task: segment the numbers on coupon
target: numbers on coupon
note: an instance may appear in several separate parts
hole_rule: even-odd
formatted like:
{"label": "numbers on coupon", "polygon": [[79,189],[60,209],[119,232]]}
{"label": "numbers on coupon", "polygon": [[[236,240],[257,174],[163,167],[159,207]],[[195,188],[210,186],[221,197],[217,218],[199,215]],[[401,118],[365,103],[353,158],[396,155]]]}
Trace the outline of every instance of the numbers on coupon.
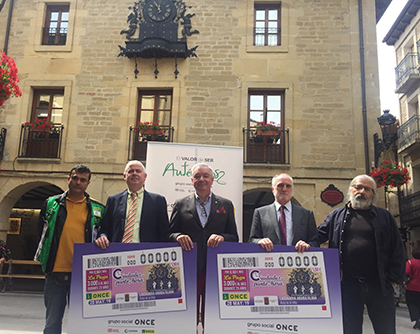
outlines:
{"label": "numbers on coupon", "polygon": [[[302,265],[302,260],[304,266],[307,267],[311,265],[314,267],[317,267],[319,262],[317,257],[314,254],[312,257],[308,256],[302,256],[304,257],[297,256],[293,258],[292,256],[286,256],[288,257],[280,256],[278,259],[280,268],[281,267],[301,267]],[[271,267],[272,262],[266,262],[265,265],[267,267]]]}
{"label": "numbers on coupon", "polygon": [[[166,251],[162,253],[160,252],[145,254],[141,254],[140,257],[140,262],[142,265],[147,264],[161,263],[163,259],[163,262],[169,262],[170,259],[173,262],[177,261],[178,256],[177,255],[176,251],[168,252]],[[130,260],[126,262],[128,265]]]}

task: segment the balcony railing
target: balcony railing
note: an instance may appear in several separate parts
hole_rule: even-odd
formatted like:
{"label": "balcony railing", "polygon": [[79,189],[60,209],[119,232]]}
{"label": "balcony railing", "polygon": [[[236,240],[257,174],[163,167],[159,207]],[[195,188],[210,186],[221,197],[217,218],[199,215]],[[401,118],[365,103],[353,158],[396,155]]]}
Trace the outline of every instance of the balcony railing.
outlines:
{"label": "balcony railing", "polygon": [[281,164],[290,164],[289,139],[289,129],[284,130],[279,136],[266,136],[256,135],[256,128],[244,129],[243,130],[244,154],[244,162],[247,163]]}
{"label": "balcony railing", "polygon": [[400,219],[402,224],[409,224],[414,220],[418,220],[420,217],[420,192],[416,192],[416,193],[406,196],[401,196],[400,199]]}
{"label": "balcony railing", "polygon": [[420,137],[419,116],[413,116],[406,122],[401,125],[398,129],[398,148],[400,151],[410,146],[420,139]]}
{"label": "balcony railing", "polygon": [[147,153],[147,142],[150,141],[173,142],[174,127],[162,127],[162,134],[156,133],[148,134],[150,133],[145,134],[138,130],[134,130],[134,127],[130,126],[130,131],[128,151],[128,160],[134,160],[145,161]]}
{"label": "balcony railing", "polygon": [[57,28],[45,27],[47,28],[43,28],[43,45],[64,45],[66,44],[67,34],[67,28]]}
{"label": "balcony railing", "polygon": [[61,155],[61,145],[64,126],[60,125],[56,125],[48,130],[36,130],[28,128],[22,125],[21,129],[18,158],[54,158],[59,159]]}
{"label": "balcony railing", "polygon": [[0,161],[2,161],[4,152],[6,138],[7,130],[6,128],[1,128],[0,133]]}
{"label": "balcony railing", "polygon": [[405,93],[406,86],[410,86],[410,83],[413,79],[416,80],[420,79],[419,70],[418,72],[417,66],[418,62],[417,61],[418,57],[418,53],[408,53],[404,58],[398,65],[395,70],[396,80],[396,93]]}

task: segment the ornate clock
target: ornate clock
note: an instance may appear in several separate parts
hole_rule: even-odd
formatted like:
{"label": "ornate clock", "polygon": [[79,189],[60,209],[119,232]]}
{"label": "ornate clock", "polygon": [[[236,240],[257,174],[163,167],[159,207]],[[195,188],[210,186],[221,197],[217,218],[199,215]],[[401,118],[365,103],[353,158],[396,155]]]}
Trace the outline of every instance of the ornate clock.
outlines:
{"label": "ornate clock", "polygon": [[171,1],[167,0],[153,0],[145,4],[143,8],[143,15],[146,20],[150,20],[156,22],[161,22],[167,20],[173,19],[173,14],[175,14],[175,10]]}
{"label": "ornate clock", "polygon": [[[177,67],[177,59],[182,58],[197,57],[195,52],[198,46],[192,48],[188,48],[187,43],[187,38],[194,34],[198,34],[199,30],[192,29],[191,19],[196,15],[193,13],[187,13],[188,7],[183,0],[141,0],[134,2],[134,6],[128,8],[132,10],[127,19],[129,24],[129,28],[120,32],[120,34],[126,34],[127,39],[125,48],[119,45],[120,51],[119,56],[124,56],[130,58],[134,58],[135,68],[134,72],[136,79],[139,72],[137,69],[137,58],[155,58],[155,79],[159,72],[157,68],[157,59],[168,58],[174,58],[175,64],[175,69],[174,73],[176,78],[179,73]],[[178,31],[181,30],[182,37],[178,39]],[[135,35],[138,30],[138,36]]]}

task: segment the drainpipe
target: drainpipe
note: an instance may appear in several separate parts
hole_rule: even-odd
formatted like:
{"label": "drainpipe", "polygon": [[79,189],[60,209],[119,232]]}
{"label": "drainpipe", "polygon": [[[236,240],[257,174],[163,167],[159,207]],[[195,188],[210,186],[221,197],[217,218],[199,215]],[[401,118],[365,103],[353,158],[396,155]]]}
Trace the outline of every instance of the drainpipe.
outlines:
{"label": "drainpipe", "polygon": [[0,4],[0,13],[5,4],[6,0],[2,0]]}
{"label": "drainpipe", "polygon": [[365,166],[366,174],[370,174],[369,157],[368,135],[367,122],[367,118],[366,95],[365,70],[364,53],[364,49],[363,26],[363,13],[362,0],[358,0],[359,24],[359,35],[360,53],[361,75],[361,80],[362,102],[362,108],[363,130],[364,144],[365,162]]}
{"label": "drainpipe", "polygon": [[11,21],[14,4],[14,0],[10,0],[9,6],[9,10],[7,24],[5,38],[4,46],[3,51],[6,55],[8,52],[8,46],[10,31]]}

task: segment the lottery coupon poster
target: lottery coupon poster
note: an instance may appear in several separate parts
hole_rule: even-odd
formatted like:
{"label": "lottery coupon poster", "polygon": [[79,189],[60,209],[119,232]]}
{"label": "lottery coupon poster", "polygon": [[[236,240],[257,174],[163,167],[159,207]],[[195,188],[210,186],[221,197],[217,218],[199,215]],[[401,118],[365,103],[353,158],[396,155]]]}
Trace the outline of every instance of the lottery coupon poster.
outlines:
{"label": "lottery coupon poster", "polygon": [[337,249],[313,248],[299,255],[292,246],[275,246],[271,252],[266,252],[258,244],[222,243],[216,248],[208,248],[206,288],[205,334],[233,333],[238,334],[259,334],[282,333],[311,334],[315,333],[332,334],[342,334],[342,318],[339,261]]}
{"label": "lottery coupon poster", "polygon": [[183,328],[182,333],[195,333],[196,326],[196,248],[188,252],[183,251],[177,243],[137,243],[133,244],[111,243],[107,249],[103,250],[93,244],[76,244],[74,252],[69,314],[68,334],[137,333],[166,334],[175,333],[174,328]]}

